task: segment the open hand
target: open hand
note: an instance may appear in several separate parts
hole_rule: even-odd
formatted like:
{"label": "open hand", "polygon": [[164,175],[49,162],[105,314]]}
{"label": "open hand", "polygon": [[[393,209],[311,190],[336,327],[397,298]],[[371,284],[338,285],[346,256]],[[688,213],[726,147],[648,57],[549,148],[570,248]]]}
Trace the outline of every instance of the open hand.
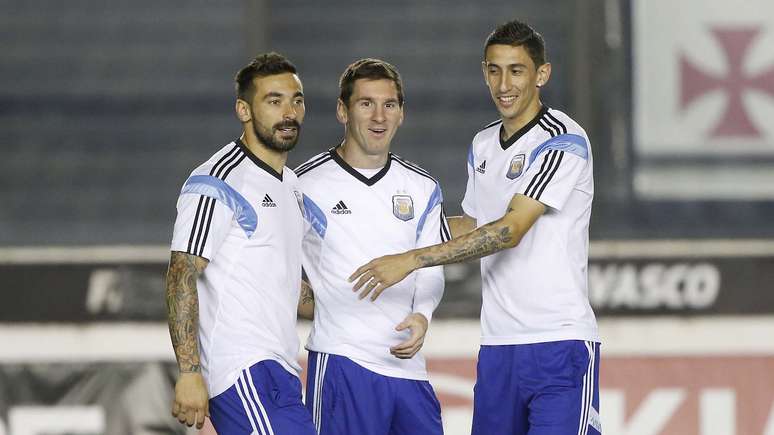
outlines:
{"label": "open hand", "polygon": [[420,350],[423,345],[425,336],[428,328],[428,321],[425,316],[419,313],[411,313],[395,328],[398,332],[407,329],[411,329],[411,336],[404,342],[390,348],[390,353],[396,357],[402,359],[410,359]]}

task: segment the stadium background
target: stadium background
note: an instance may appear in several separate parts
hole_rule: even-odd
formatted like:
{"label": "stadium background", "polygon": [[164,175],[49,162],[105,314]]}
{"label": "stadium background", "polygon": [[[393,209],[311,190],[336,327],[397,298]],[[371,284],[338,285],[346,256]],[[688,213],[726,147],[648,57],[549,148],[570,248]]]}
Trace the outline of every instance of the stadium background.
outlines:
{"label": "stadium background", "polygon": [[[602,339],[602,423],[607,435],[774,435],[774,123],[774,4],[760,0],[733,2],[689,0],[487,1],[318,2],[253,0],[152,2],[0,0],[0,270],[0,435],[85,434],[178,434],[186,431],[168,415],[175,370],[164,319],[163,279],[177,192],[193,166],[240,133],[233,112],[232,77],[257,52],[277,49],[298,65],[307,97],[307,115],[299,145],[290,158],[291,166],[339,142],[342,129],[334,117],[338,75],[349,62],[361,57],[380,57],[397,65],[405,80],[406,119],[394,142],[394,151],[430,170],[443,185],[448,215],[458,214],[465,181],[465,155],[474,132],[497,116],[485,89],[479,68],[484,39],[493,26],[516,16],[533,24],[545,36],[554,73],[543,93],[545,104],[566,111],[587,129],[594,150],[596,195],[591,229],[590,296],[600,320]],[[448,284],[425,347],[435,387],[443,403],[448,435],[468,433],[477,346],[480,289],[475,262],[446,268]]]}

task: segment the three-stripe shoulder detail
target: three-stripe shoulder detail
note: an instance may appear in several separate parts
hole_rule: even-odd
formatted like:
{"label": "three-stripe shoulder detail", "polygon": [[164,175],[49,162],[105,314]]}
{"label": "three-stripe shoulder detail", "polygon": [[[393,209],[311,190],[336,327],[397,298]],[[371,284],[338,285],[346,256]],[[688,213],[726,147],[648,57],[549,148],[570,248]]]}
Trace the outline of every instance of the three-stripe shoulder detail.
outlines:
{"label": "three-stripe shoulder detail", "polygon": [[[215,199],[204,195],[200,195],[196,213],[189,238],[187,249],[187,253],[198,256],[202,256],[208,237],[214,211],[216,201]],[[236,143],[231,149],[227,152],[214,164],[209,173],[209,175],[213,176],[225,181],[229,174],[246,158],[246,155]]]}
{"label": "three-stripe shoulder detail", "polygon": [[538,125],[544,130],[552,137],[567,133],[566,125],[553,115],[552,115],[548,109],[544,114],[538,121]]}
{"label": "three-stripe shoulder detail", "polygon": [[406,168],[427,178],[431,180],[435,183],[437,183],[437,180],[431,176],[429,172],[417,165],[398,156],[392,153],[391,155],[392,160],[400,164]]}
{"label": "three-stripe shoulder detail", "polygon": [[441,209],[440,218],[441,222],[440,229],[440,239],[442,243],[448,241],[452,239],[450,230],[448,226],[448,222],[443,207]]}
{"label": "three-stripe shoulder detail", "polygon": [[310,159],[306,162],[298,166],[293,172],[298,176],[299,176],[315,168],[332,159],[332,156],[330,155],[330,151],[326,151],[315,156]]}
{"label": "three-stripe shoulder detail", "polygon": [[556,150],[550,150],[544,155],[540,170],[532,179],[524,192],[525,195],[539,201],[542,194],[557,172],[565,153],[564,151]]}

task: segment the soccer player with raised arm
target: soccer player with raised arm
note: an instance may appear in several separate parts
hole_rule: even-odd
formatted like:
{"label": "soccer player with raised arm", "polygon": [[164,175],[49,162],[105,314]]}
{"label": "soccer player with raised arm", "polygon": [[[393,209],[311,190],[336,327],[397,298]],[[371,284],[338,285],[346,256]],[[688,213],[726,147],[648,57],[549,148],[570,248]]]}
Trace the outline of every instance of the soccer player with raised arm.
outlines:
{"label": "soccer player with raised arm", "polygon": [[305,113],[303,89],[295,68],[287,59],[275,52],[258,56],[236,74],[236,115],[244,128],[241,137],[226,145],[193,171],[182,187],[178,201],[167,281],[167,303],[169,330],[180,372],[176,387],[172,413],[183,423],[201,428],[208,414],[219,435],[244,434],[275,435],[315,435],[311,416],[302,403],[298,357],[299,343],[296,330],[296,315],[301,283],[301,247],[304,224],[296,176],[285,164],[288,152],[296,145]]}
{"label": "soccer player with raised arm", "polygon": [[350,278],[356,291],[375,299],[387,288],[401,282],[410,273],[421,268],[481,258],[483,303],[481,315],[482,337],[474,396],[473,434],[585,435],[601,433],[598,396],[599,338],[595,317],[588,299],[587,277],[588,231],[593,194],[592,153],[585,131],[566,114],[542,104],[539,90],[548,83],[552,65],[546,61],[543,37],[524,22],[512,21],[495,28],[486,41],[482,66],[484,78],[501,119],[482,128],[474,137],[467,156],[468,183],[462,206],[465,215],[448,219],[455,239],[446,243],[379,258],[359,267]]}
{"label": "soccer player with raised arm", "polygon": [[436,244],[449,239],[449,230],[444,217],[440,185],[426,171],[390,152],[391,141],[403,120],[403,87],[398,71],[389,63],[375,59],[362,59],[348,66],[340,80],[340,96],[337,103],[337,119],[346,127],[342,144],[312,158],[296,169],[302,191],[305,214],[309,227],[303,240],[304,268],[314,294],[314,322],[307,346],[310,352],[307,382],[307,404],[320,435],[382,435],[443,434],[440,405],[428,380],[424,357],[419,352],[433,312],[442,297],[444,282],[442,266],[421,270],[408,276],[389,294],[375,302],[360,300],[347,280],[353,268],[373,257]]}

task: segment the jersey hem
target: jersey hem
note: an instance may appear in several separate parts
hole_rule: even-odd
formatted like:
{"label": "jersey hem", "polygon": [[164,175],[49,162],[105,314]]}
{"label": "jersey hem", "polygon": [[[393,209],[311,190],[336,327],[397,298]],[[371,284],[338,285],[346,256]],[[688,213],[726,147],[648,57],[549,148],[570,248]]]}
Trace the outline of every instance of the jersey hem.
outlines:
{"label": "jersey hem", "polygon": [[472,210],[471,210],[463,204],[461,204],[461,208],[463,209],[463,213],[468,216],[472,218],[477,220],[477,218],[474,214],[476,213],[471,214]]}
{"label": "jersey hem", "polygon": [[532,199],[541,203],[548,208],[554,209],[555,210],[561,212],[564,206],[564,202],[560,204],[560,201],[555,199],[551,197],[543,197],[538,199],[533,196],[527,195],[525,192],[524,195]]}
{"label": "jersey hem", "polygon": [[264,361],[274,361],[278,363],[287,371],[296,377],[300,377],[300,367],[294,367],[288,364],[284,359],[268,356],[262,356],[237,368],[230,371],[227,375],[220,377],[220,379],[214,380],[210,383],[211,387],[211,391],[209,393],[210,398],[213,398],[227,390],[236,383],[242,370],[248,369],[254,365]]}

